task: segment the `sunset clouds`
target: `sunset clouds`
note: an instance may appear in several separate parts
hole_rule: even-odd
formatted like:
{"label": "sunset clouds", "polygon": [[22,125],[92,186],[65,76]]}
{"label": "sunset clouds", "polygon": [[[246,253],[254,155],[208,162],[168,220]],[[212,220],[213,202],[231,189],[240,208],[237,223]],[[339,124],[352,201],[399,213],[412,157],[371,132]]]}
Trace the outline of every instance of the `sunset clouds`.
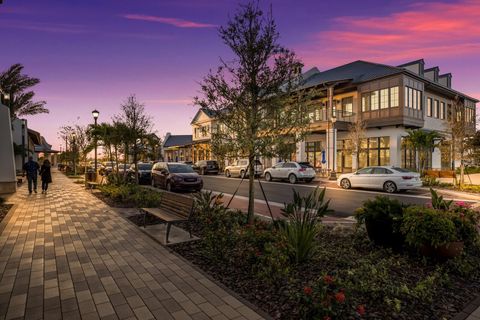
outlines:
{"label": "sunset clouds", "polygon": [[384,16],[359,17],[353,16],[341,16],[332,19],[328,30],[321,31],[312,35],[310,43],[300,47],[298,51],[307,64],[318,65],[334,65],[360,59],[389,63],[394,63],[423,58],[448,58],[462,56],[480,55],[480,1],[472,0],[466,0],[453,3],[423,3],[412,5],[401,11]]}
{"label": "sunset clouds", "polygon": [[163,17],[147,15],[135,14],[127,14],[122,17],[131,20],[137,20],[150,22],[154,22],[166,24],[181,28],[209,28],[216,27],[216,25],[196,22],[175,18],[167,17]]}

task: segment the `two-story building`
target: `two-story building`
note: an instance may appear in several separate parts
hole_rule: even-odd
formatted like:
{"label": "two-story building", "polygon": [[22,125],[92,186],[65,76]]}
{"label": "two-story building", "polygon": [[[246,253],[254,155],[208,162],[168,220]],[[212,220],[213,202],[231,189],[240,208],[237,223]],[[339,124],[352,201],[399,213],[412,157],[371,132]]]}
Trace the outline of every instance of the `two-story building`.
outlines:
{"label": "two-story building", "polygon": [[[291,160],[310,162],[316,168],[322,167],[339,172],[349,172],[352,168],[376,165],[392,165],[413,168],[417,157],[415,151],[405,147],[404,139],[407,135],[407,129],[420,129],[439,132],[448,140],[448,118],[456,98],[459,98],[463,106],[463,112],[461,119],[471,131],[475,131],[476,107],[477,99],[452,89],[452,77],[451,73],[441,74],[438,67],[425,69],[425,60],[421,59],[397,66],[393,66],[363,61],[357,61],[321,72],[317,68],[313,68],[303,74],[303,89],[314,90],[315,94],[309,112],[310,123],[309,132],[304,141],[297,144],[297,150]],[[192,157],[195,161],[212,158],[209,145],[211,134],[216,125],[214,117],[206,110],[200,109],[191,123],[193,134],[193,144],[198,146]],[[358,166],[355,166],[356,159],[347,146],[349,124],[359,119],[366,121],[366,137],[363,141]],[[435,148],[427,158],[428,167],[436,169],[452,167],[452,151],[448,148]],[[279,159],[263,159],[269,165],[275,163]]]}

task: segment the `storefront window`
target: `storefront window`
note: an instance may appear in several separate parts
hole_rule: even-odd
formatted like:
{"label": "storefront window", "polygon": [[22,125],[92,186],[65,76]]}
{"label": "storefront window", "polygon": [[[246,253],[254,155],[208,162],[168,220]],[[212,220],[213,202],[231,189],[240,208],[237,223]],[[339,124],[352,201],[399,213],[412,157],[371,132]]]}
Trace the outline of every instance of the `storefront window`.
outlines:
{"label": "storefront window", "polygon": [[373,138],[369,138],[362,140],[361,146],[362,150],[359,157],[359,168],[370,166],[375,166],[379,165],[381,166],[385,166],[390,164],[390,156],[389,147],[390,149],[389,137],[375,137]]}
{"label": "storefront window", "polygon": [[322,166],[322,148],[320,140],[315,142],[307,142],[306,145],[306,157],[308,162],[312,165],[317,168]]}

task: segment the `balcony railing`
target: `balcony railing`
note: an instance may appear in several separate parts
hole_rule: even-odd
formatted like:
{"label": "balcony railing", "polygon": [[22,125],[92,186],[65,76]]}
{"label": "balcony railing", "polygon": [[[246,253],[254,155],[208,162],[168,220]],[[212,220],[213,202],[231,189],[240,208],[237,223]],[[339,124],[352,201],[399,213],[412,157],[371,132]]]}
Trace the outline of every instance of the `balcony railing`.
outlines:
{"label": "balcony railing", "polygon": [[311,123],[315,123],[329,121],[333,118],[332,117],[336,118],[336,121],[353,122],[355,113],[349,111],[343,110],[338,109],[332,110],[328,112],[327,109],[318,109],[314,111],[312,111],[313,115],[313,117],[311,117]]}

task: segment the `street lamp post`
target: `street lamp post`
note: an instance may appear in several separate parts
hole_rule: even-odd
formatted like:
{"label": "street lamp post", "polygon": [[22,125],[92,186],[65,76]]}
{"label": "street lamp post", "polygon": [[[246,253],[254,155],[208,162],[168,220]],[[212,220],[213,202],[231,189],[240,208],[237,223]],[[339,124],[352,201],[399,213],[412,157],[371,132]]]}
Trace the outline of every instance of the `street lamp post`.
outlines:
{"label": "street lamp post", "polygon": [[95,182],[97,179],[97,131],[96,133],[97,125],[97,120],[99,116],[99,111],[95,109],[95,110],[92,111],[92,115],[94,119],[94,143],[95,147],[94,152],[94,164],[95,178]]}
{"label": "street lamp post", "polygon": [[76,135],[74,131],[71,135],[72,139],[71,146],[72,151],[73,159],[74,175],[76,176],[77,175],[76,166],[76,142],[75,144]]}

